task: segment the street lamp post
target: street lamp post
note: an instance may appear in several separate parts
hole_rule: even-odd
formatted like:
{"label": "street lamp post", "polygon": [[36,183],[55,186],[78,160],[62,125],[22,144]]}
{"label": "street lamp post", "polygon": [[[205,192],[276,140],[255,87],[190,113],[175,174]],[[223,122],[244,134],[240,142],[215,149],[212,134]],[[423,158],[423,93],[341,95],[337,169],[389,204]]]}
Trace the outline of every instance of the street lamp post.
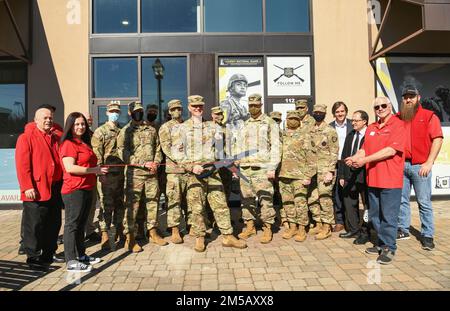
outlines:
{"label": "street lamp post", "polygon": [[163,79],[164,75],[164,71],[165,69],[159,58],[157,58],[152,66],[152,67],[156,81],[157,79],[158,85],[157,93],[158,101],[158,111],[160,124],[164,123],[163,122],[162,117],[162,106],[161,108],[162,102],[161,81]]}

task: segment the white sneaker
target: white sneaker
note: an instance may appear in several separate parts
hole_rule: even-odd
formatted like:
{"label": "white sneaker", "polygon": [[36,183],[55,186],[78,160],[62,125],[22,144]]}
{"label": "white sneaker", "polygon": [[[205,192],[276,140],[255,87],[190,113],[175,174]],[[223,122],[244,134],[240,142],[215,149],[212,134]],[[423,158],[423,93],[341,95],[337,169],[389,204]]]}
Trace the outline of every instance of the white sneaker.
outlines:
{"label": "white sneaker", "polygon": [[93,257],[86,255],[85,255],[81,257],[80,256],[79,261],[85,264],[89,264],[91,265],[96,264],[102,261],[101,260],[101,259],[97,257]]}
{"label": "white sneaker", "polygon": [[67,265],[67,269],[65,269],[69,272],[89,272],[92,270],[92,266],[86,264],[75,260],[71,260]]}

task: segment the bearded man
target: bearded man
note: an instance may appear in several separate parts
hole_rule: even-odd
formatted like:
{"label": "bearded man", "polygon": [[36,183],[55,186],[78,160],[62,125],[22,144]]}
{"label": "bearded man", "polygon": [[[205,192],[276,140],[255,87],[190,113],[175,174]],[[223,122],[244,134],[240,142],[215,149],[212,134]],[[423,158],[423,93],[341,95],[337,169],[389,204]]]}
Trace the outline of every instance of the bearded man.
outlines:
{"label": "bearded man", "polygon": [[416,87],[409,85],[404,88],[402,92],[402,102],[400,111],[397,115],[404,121],[406,133],[405,157],[402,196],[399,217],[397,240],[405,240],[410,238],[409,229],[411,221],[410,201],[411,187],[413,185],[415,193],[416,199],[419,206],[419,212],[421,223],[421,240],[422,248],[426,250],[432,250],[435,246],[433,241],[434,229],[433,211],[431,201],[431,173],[433,164],[439,152],[443,142],[443,135],[439,119],[432,111],[423,108],[420,102],[421,97]]}

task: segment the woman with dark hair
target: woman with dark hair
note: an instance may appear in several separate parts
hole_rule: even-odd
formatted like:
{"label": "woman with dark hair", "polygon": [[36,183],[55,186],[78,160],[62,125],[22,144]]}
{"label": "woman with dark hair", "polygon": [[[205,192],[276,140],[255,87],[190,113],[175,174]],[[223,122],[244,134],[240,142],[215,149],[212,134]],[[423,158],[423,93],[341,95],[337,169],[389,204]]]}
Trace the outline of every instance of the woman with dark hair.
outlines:
{"label": "woman with dark hair", "polygon": [[85,254],[84,235],[85,227],[93,197],[93,189],[96,185],[96,175],[105,175],[109,170],[105,167],[97,166],[97,158],[92,150],[90,141],[91,139],[88,130],[88,124],[84,115],[78,112],[73,112],[67,117],[63,134],[61,140],[60,151],[60,157],[63,168],[63,184],[61,192],[65,207],[64,246],[65,257],[67,265],[67,271],[80,272],[89,272],[92,264],[100,262],[99,258],[91,257]]}

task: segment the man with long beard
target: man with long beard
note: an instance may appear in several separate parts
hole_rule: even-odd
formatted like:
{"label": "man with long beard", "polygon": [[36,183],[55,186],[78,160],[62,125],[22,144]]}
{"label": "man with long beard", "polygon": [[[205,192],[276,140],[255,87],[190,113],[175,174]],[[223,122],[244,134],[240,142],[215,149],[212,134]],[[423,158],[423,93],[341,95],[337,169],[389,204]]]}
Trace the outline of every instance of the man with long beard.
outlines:
{"label": "man with long beard", "polygon": [[400,111],[398,115],[405,123],[406,134],[405,155],[405,161],[403,182],[402,197],[399,215],[399,219],[397,239],[402,240],[410,238],[409,229],[411,221],[410,200],[411,186],[414,187],[417,202],[419,206],[419,212],[421,223],[421,240],[422,248],[426,250],[430,250],[434,249],[433,237],[434,233],[434,228],[433,211],[431,201],[431,172],[433,164],[440,150],[443,140],[443,135],[439,119],[432,111],[422,108],[420,101],[421,98],[418,90],[413,86],[406,86],[402,93],[402,102]]}

